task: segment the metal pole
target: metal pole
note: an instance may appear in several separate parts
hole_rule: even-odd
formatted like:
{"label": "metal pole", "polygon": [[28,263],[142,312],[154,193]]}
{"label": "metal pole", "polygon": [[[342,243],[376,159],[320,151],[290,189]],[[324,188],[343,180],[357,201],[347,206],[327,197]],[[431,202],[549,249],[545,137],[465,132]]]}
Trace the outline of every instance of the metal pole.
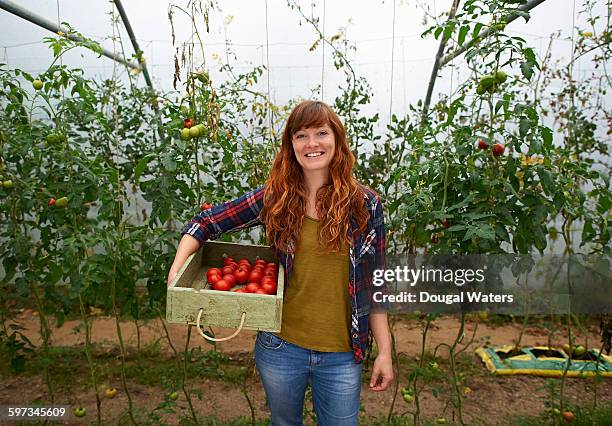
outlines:
{"label": "metal pole", "polygon": [[132,44],[135,51],[143,73],[146,82],[149,87],[153,90],[153,85],[149,75],[148,70],[142,56],[142,52],[139,47],[138,43],[125,11],[120,0],[113,0],[118,10],[128,34]]}
{"label": "metal pole", "polygon": [[[48,30],[56,34],[60,31],[64,33],[66,37],[76,42],[82,42],[84,39],[73,34],[69,34],[69,30],[41,16],[37,15],[9,0],[0,0],[0,8],[5,10],[28,21]],[[121,63],[131,68],[141,70],[140,66],[116,55],[114,53],[102,48],[102,54],[107,57],[113,60]]]}
{"label": "metal pole", "polygon": [[[473,39],[468,43],[463,44],[463,45],[443,58],[440,64],[440,68],[464,52],[470,47],[480,40],[485,38],[489,35],[491,31],[490,29],[486,29],[475,39]],[[519,7],[518,10],[524,11],[528,11],[534,8],[544,2],[546,0],[532,0],[525,4]],[[507,25],[519,17],[519,15],[515,13],[512,13],[502,18],[506,21]]]}

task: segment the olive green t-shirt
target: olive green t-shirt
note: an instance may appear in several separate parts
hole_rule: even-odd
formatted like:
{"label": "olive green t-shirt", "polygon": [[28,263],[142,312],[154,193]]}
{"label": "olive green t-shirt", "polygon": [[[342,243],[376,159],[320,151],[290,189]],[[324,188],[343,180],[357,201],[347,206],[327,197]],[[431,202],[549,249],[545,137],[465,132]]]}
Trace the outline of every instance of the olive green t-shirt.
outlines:
{"label": "olive green t-shirt", "polygon": [[284,296],[281,332],[276,334],[289,342],[308,349],[329,352],[351,351],[349,343],[350,305],[348,292],[349,274],[348,244],[346,242],[341,251],[328,254],[321,254],[321,249],[318,244],[318,221],[305,215],[296,248],[292,272]]}

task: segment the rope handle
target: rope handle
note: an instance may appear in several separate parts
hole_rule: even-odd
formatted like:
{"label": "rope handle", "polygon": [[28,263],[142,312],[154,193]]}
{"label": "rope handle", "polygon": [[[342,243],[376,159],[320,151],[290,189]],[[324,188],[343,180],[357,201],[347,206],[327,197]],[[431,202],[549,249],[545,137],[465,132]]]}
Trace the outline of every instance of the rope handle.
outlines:
{"label": "rope handle", "polygon": [[204,309],[200,308],[197,318],[196,323],[197,329],[202,336],[204,338],[210,341],[219,342],[226,341],[231,339],[238,335],[242,328],[244,324],[246,316],[246,312],[242,312],[241,320],[240,324],[238,328],[232,335],[222,338],[216,338],[208,336],[202,331],[200,325],[200,321],[203,310]]}

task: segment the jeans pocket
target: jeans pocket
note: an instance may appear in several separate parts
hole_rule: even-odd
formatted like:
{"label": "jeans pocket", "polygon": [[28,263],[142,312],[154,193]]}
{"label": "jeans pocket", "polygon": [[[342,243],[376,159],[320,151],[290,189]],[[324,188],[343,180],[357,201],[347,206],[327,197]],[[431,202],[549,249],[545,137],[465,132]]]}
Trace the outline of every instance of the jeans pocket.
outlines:
{"label": "jeans pocket", "polygon": [[269,350],[280,350],[284,345],[285,341],[279,337],[271,333],[263,331],[259,331],[257,337],[257,343],[262,347]]}

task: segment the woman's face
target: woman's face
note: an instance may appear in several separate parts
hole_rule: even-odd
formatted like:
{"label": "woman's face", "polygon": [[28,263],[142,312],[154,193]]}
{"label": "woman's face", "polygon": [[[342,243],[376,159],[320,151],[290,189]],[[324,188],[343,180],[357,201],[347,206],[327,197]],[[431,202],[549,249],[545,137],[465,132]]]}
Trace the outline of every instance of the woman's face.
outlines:
{"label": "woman's face", "polygon": [[308,128],[303,128],[294,133],[292,139],[292,143],[295,155],[304,172],[317,171],[328,171],[330,164],[335,152],[335,137],[331,127],[327,124]]}

